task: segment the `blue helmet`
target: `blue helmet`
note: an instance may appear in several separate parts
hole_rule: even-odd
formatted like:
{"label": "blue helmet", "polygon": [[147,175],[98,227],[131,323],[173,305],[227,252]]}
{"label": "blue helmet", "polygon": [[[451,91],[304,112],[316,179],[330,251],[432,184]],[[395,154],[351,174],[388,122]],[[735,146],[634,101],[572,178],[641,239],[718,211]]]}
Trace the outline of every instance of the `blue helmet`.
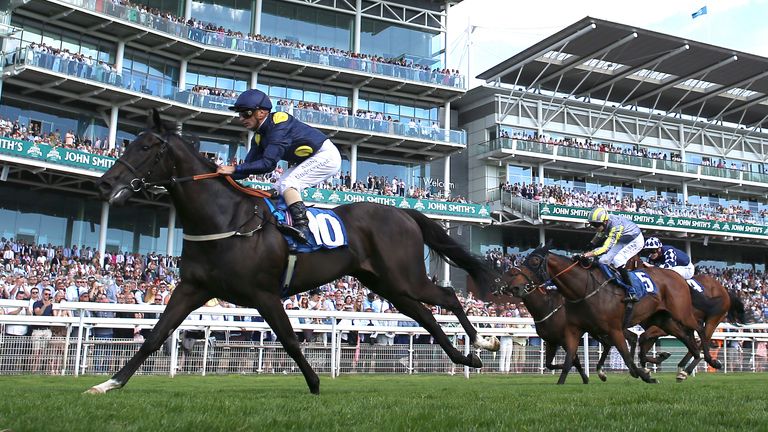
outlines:
{"label": "blue helmet", "polygon": [[249,89],[239,95],[234,106],[229,107],[230,110],[240,112],[240,111],[262,109],[270,111],[272,110],[272,103],[269,97],[263,92],[257,89]]}
{"label": "blue helmet", "polygon": [[650,249],[654,250],[662,247],[663,246],[661,242],[658,238],[654,237],[649,237],[645,242],[643,249]]}

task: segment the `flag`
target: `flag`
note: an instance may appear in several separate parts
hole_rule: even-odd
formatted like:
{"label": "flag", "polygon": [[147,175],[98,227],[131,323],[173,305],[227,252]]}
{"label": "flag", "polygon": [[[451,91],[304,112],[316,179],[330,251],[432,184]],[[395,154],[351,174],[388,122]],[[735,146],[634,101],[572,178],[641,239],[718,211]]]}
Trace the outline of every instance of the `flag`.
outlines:
{"label": "flag", "polygon": [[700,16],[707,14],[707,8],[708,7],[704,6],[698,10],[691,15],[692,17],[692,19],[694,19]]}

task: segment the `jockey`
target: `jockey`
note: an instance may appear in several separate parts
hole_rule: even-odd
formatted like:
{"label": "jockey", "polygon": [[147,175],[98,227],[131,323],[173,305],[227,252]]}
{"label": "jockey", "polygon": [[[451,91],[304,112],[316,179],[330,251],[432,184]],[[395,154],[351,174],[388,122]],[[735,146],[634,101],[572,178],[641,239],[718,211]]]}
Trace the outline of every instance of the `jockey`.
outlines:
{"label": "jockey", "polygon": [[[596,207],[590,211],[587,223],[597,231],[591,243],[600,245],[594,249],[574,258],[583,258],[599,257],[599,262],[613,267],[618,270],[624,283],[629,287],[631,283],[628,271],[625,267],[628,260],[642,250],[644,243],[642,232],[638,226],[626,218],[616,215],[610,215],[604,207]],[[639,300],[628,288],[625,302],[635,302]]]}
{"label": "jockey", "polygon": [[677,248],[667,245],[663,245],[659,239],[655,237],[650,237],[645,242],[643,251],[648,257],[648,263],[658,267],[672,270],[678,273],[686,280],[694,277],[695,269],[691,259],[686,253]]}
{"label": "jockey", "polygon": [[255,133],[248,153],[243,163],[235,166],[220,166],[216,172],[225,175],[232,175],[238,178],[244,178],[249,175],[270,173],[275,169],[279,161],[283,160],[293,166],[284,171],[276,183],[276,190],[284,197],[293,221],[293,228],[288,228],[299,241],[307,243],[311,235],[306,214],[306,208],[300,195],[304,188],[313,186],[334,176],[341,169],[341,156],[335,145],[321,132],[284,112],[271,113],[272,103],[265,93],[256,89],[250,89],[240,94],[235,103],[236,104],[228,109],[238,112],[241,123],[249,130]]}

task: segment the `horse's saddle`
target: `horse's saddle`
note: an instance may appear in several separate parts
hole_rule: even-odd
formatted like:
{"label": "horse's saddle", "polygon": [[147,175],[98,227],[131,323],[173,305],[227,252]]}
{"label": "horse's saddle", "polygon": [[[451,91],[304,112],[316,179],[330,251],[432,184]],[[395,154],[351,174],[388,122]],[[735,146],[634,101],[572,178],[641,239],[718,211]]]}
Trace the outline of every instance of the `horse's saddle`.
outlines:
{"label": "horse's saddle", "polygon": [[610,266],[601,263],[597,263],[607,278],[613,278],[617,284],[629,292],[631,292],[639,299],[648,294],[658,295],[658,288],[649,275],[645,271],[641,270],[630,271],[629,274],[632,285],[628,286],[624,283],[618,271]]}
{"label": "horse's saddle", "polygon": [[[301,253],[312,252],[321,249],[332,249],[348,245],[347,235],[345,227],[343,222],[336,213],[330,210],[319,209],[312,207],[307,207],[307,217],[309,221],[309,227],[313,235],[308,239],[310,244],[304,244],[295,239],[292,235],[285,233],[281,231],[289,246],[289,249],[294,253]],[[271,212],[279,224],[292,225],[290,213],[286,204],[281,195],[276,200],[264,198]]]}

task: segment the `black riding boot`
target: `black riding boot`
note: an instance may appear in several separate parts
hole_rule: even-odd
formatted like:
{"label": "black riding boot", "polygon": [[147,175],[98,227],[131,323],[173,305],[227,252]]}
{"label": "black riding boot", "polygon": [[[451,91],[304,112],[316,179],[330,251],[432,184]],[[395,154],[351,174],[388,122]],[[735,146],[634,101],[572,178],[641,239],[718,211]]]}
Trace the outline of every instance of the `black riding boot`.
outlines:
{"label": "black riding boot", "polygon": [[294,230],[293,234],[299,241],[305,244],[309,244],[309,239],[312,235],[311,231],[308,226],[309,222],[306,213],[306,207],[301,200],[290,205],[288,208],[291,214]]}
{"label": "black riding boot", "polygon": [[[633,286],[632,285],[628,270],[624,267],[619,267],[618,270],[621,276],[623,282],[629,287]],[[631,290],[627,288],[627,295],[624,300],[624,302],[636,302],[639,300]]]}

